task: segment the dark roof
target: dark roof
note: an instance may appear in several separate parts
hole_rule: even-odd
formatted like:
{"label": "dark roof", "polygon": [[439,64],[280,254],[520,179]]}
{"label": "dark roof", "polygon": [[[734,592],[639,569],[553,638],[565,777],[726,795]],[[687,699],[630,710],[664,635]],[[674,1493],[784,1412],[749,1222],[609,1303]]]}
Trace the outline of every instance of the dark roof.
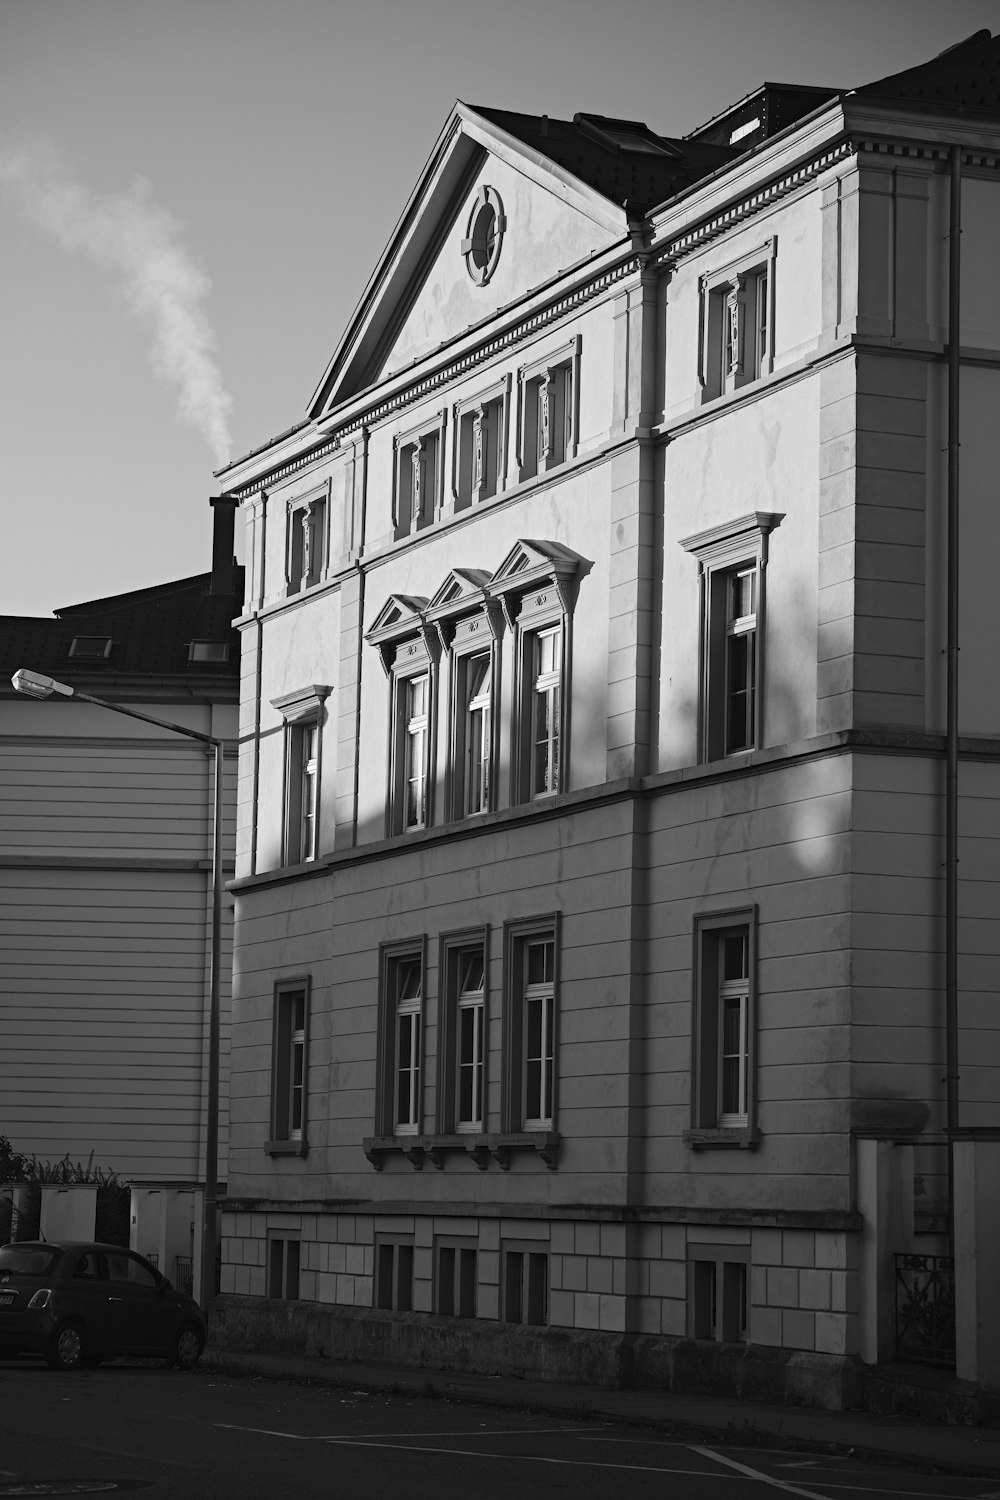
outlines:
{"label": "dark roof", "polygon": [[986,30],[981,30],[925,63],[858,88],[855,92],[856,97],[882,99],[917,104],[921,108],[952,114],[996,117],[1000,111],[1000,35],[994,37]]}
{"label": "dark roof", "polygon": [[741,152],[722,145],[658,136],[642,122],[578,112],[571,121],[476,106],[477,113],[568,171],[608,199],[626,208],[632,215],[640,215],[717,170]]}
{"label": "dark roof", "polygon": [[[235,691],[239,672],[239,637],[231,622],[239,612],[243,589],[243,568],[236,567],[233,594],[211,594],[211,573],[58,609],[53,619],[22,616],[0,616],[0,691],[4,691],[13,672],[24,666],[54,677],[80,683],[80,679],[137,678],[175,679],[187,691],[201,682],[231,679]],[[192,640],[226,643],[229,648],[226,662],[191,663],[188,648]],[[107,658],[70,655],[74,637],[111,638],[112,644]]]}

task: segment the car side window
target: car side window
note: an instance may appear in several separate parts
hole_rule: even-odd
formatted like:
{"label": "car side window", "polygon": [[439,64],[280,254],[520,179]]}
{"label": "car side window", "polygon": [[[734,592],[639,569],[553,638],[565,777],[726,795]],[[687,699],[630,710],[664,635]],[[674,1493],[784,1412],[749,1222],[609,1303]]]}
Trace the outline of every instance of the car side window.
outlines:
{"label": "car side window", "polygon": [[127,1252],[122,1251],[115,1253],[108,1253],[107,1260],[109,1279],[114,1282],[127,1283],[135,1287],[143,1287],[155,1289],[158,1285],[156,1277],[150,1268]]}
{"label": "car side window", "polygon": [[79,1258],[73,1273],[74,1279],[88,1280],[92,1281],[103,1279],[97,1254],[92,1251],[88,1251]]}

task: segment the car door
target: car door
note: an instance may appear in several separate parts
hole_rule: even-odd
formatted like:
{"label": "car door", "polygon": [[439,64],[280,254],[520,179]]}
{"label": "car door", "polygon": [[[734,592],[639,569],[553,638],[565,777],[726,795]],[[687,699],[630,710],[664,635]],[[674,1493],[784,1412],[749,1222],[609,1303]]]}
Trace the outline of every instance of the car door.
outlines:
{"label": "car door", "polygon": [[57,1293],[63,1311],[82,1320],[86,1330],[86,1347],[88,1352],[99,1355],[107,1348],[109,1336],[109,1288],[103,1258],[98,1250],[88,1249],[80,1253],[75,1261],[66,1266],[66,1280],[60,1280]]}
{"label": "car door", "polygon": [[106,1251],[109,1331],[110,1342],[116,1351],[124,1353],[166,1353],[173,1330],[175,1312],[170,1299],[161,1293],[159,1278],[151,1266],[132,1252],[122,1249]]}

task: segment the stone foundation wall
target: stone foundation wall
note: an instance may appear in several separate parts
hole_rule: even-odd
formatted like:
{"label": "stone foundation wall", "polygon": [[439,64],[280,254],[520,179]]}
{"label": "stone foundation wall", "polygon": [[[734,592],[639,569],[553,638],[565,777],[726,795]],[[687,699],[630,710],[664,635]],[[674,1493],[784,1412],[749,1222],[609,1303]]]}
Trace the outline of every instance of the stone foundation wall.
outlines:
{"label": "stone foundation wall", "polygon": [[401,1313],[223,1294],[212,1304],[209,1335],[214,1350],[248,1353],[280,1352],[441,1371],[471,1371],[610,1388],[630,1387],[741,1396],[745,1398],[837,1410],[861,1404],[860,1368],[850,1359],[740,1344],[734,1345],[684,1339],[512,1325],[487,1319],[454,1319],[419,1313]]}

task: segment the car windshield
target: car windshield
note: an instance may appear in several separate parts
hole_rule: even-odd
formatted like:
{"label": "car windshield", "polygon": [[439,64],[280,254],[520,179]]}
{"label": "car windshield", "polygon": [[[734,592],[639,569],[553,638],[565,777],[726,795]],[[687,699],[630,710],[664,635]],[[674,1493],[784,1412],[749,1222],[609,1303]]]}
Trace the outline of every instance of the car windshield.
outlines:
{"label": "car windshield", "polygon": [[40,1278],[46,1276],[61,1256],[62,1252],[59,1248],[38,1245],[22,1246],[11,1244],[0,1247],[0,1274],[7,1273]]}

